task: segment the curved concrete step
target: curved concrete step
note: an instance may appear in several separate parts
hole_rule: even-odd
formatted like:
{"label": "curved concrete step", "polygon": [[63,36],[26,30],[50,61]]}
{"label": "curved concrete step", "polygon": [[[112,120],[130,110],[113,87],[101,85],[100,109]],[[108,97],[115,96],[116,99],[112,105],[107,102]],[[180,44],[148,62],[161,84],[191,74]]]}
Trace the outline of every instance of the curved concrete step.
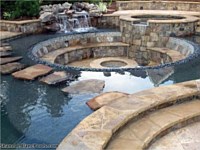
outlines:
{"label": "curved concrete step", "polygon": [[148,115],[143,118],[136,121],[131,122],[127,125],[115,136],[113,138],[108,145],[107,150],[142,150],[147,148],[151,143],[151,142],[157,140],[158,135],[166,134],[176,127],[178,126],[180,127],[184,124],[189,120],[190,122],[193,118],[195,122],[195,120],[198,116],[200,120],[200,99],[198,99],[193,101],[177,105],[172,106],[155,112]]}
{"label": "curved concrete step", "polygon": [[90,48],[111,46],[116,46],[114,47],[121,46],[128,46],[130,45],[120,42],[115,42],[111,43],[91,43],[86,45],[72,46],[65,48],[59,49],[48,53],[43,56],[42,57],[41,59],[45,61],[47,61],[53,63],[54,63],[55,60],[58,56],[69,52],[83,49]]}
{"label": "curved concrete step", "polygon": [[133,94],[117,99],[111,103],[99,109],[87,117],[78,124],[72,131],[59,145],[57,149],[60,150],[66,149],[75,150],[83,149],[86,150],[100,150],[105,148],[107,144],[110,140],[114,133],[115,133],[129,121],[135,119],[149,112],[157,110],[161,108],[167,107],[176,103],[179,103],[184,101],[193,99],[195,96],[200,95],[200,81],[196,80],[186,82],[172,85],[159,87]]}

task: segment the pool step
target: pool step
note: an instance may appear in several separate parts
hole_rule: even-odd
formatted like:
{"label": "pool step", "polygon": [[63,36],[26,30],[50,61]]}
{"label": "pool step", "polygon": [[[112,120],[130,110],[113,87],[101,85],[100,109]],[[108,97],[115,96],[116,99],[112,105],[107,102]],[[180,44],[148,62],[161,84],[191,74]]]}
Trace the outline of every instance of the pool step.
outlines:
{"label": "pool step", "polygon": [[11,51],[12,51],[12,47],[10,45],[6,45],[4,46],[0,46],[0,52]]}
{"label": "pool step", "polygon": [[8,63],[4,65],[0,65],[0,73],[3,74],[10,74],[14,72],[18,71],[25,68],[25,65],[18,62],[14,62],[12,63]]}
{"label": "pool step", "polygon": [[0,61],[0,65],[1,65],[9,63],[18,61],[22,59],[22,57],[20,56],[16,56],[18,57],[9,57],[1,58]]}
{"label": "pool step", "polygon": [[[132,94],[125,97],[119,98],[104,106],[97,110],[87,117],[80,122],[63,140],[59,145],[57,149],[60,150],[66,149],[75,150],[81,149],[93,150],[93,149],[97,150],[104,149],[107,145],[109,141],[113,138],[115,133],[120,133],[119,129],[124,127],[129,121],[133,120],[137,121],[141,120],[144,116],[153,112],[157,112],[163,108],[166,108],[178,104],[194,100],[196,104],[192,104],[189,106],[194,106],[193,110],[195,110],[188,118],[189,119],[196,115],[200,112],[200,106],[199,99],[197,103],[195,97],[199,98],[200,94],[199,86],[198,84],[199,82],[195,80],[191,81],[155,88]],[[186,111],[190,107],[184,105],[185,110],[189,115],[189,111]],[[183,119],[187,120],[187,118]]]}
{"label": "pool step", "polygon": [[2,58],[3,57],[7,57],[12,55],[13,53],[9,51],[0,51],[0,57]]}
{"label": "pool step", "polygon": [[141,150],[145,149],[150,145],[152,141],[154,141],[158,139],[159,135],[161,135],[169,133],[173,129],[179,126],[180,127],[185,124],[189,123],[196,120],[196,119],[200,120],[200,99],[197,99],[192,101],[162,109],[148,115],[136,121],[131,122],[124,127],[118,132],[116,136],[114,136],[108,145],[107,150],[114,150],[118,149],[129,150],[133,149],[136,150]]}
{"label": "pool step", "polygon": [[40,64],[36,64],[38,65],[31,66],[20,71],[18,71],[12,74],[15,78],[27,80],[33,80],[38,77],[45,75],[46,75],[52,71],[52,68],[48,66]]}

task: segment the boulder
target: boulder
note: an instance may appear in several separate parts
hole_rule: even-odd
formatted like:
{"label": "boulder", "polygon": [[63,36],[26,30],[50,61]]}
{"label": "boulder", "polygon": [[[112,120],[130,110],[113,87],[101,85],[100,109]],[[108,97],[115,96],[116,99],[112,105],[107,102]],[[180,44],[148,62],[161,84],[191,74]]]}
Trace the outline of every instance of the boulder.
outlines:
{"label": "boulder", "polygon": [[55,32],[60,30],[60,27],[58,23],[52,23],[54,24],[46,25],[45,24],[44,28],[49,31]]}
{"label": "boulder", "polygon": [[69,10],[71,7],[73,5],[67,2],[66,2],[62,4],[62,7],[65,9]]}
{"label": "boulder", "polygon": [[93,79],[89,79],[91,80],[87,80],[79,81],[79,82],[74,84],[62,89],[63,92],[71,94],[80,94],[95,93],[100,93],[103,89],[105,85],[105,81],[101,80]]}
{"label": "boulder", "polygon": [[50,12],[45,12],[40,16],[39,20],[40,19],[42,23],[53,22],[57,21],[56,20],[56,16]]}

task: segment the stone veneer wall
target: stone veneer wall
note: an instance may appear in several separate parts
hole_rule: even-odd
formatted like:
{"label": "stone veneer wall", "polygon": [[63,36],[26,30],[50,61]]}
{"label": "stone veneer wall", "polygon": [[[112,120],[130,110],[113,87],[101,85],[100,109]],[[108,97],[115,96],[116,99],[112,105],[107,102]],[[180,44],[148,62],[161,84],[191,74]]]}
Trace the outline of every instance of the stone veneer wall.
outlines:
{"label": "stone veneer wall", "polygon": [[81,60],[85,59],[94,58],[113,57],[125,57],[127,56],[128,48],[127,46],[101,46],[103,47],[99,47],[85,48],[74,51],[67,52],[63,54],[58,56],[55,60],[55,63],[65,65],[72,62]]}
{"label": "stone veneer wall", "polygon": [[[140,65],[146,65],[151,61],[153,61],[160,64],[164,63],[168,63],[173,62],[173,61],[170,56],[166,53],[163,53],[161,52],[148,49],[148,48],[144,50],[141,50],[133,45],[129,48],[128,55],[128,57],[131,58],[135,59]],[[194,49],[193,45],[192,45],[184,40],[171,37],[169,37],[166,42],[167,43],[163,44],[163,47],[180,52],[184,57],[186,57],[194,53]],[[164,50],[163,48],[162,50]]]}
{"label": "stone veneer wall", "polygon": [[174,1],[117,1],[117,9],[120,10],[142,10],[140,9],[149,10],[178,10],[191,11],[195,11],[199,12],[200,10],[200,2],[192,2]]}
{"label": "stone veneer wall", "polygon": [[100,33],[86,33],[70,35],[54,38],[40,43],[35,46],[32,51],[32,54],[36,57],[41,57],[46,54],[53,51],[61,48],[65,48],[74,46],[79,45],[83,45],[81,46],[87,45],[93,43],[108,43],[117,42],[121,42],[121,33],[119,32],[102,32]]}
{"label": "stone veneer wall", "polygon": [[34,33],[38,33],[42,32],[42,28],[40,20],[32,20],[18,21],[14,21],[0,20],[0,30],[3,31],[18,32],[27,33],[29,34]]}
{"label": "stone veneer wall", "polygon": [[[122,42],[124,42],[130,44],[130,48],[128,56],[131,58],[134,58],[139,61],[136,62],[143,62],[144,64],[144,60],[148,60],[150,54],[149,53],[147,49],[151,47],[165,47],[168,42],[170,37],[173,36],[182,36],[191,35],[195,33],[197,22],[174,22],[170,23],[170,22],[166,23],[165,21],[164,23],[157,21],[159,22],[148,22],[147,25],[143,24],[135,24],[133,19],[130,17],[124,18],[124,19],[120,17],[120,30],[122,33]],[[166,61],[163,62],[168,62],[170,61],[166,56]],[[170,49],[176,50],[176,48],[174,47]]]}

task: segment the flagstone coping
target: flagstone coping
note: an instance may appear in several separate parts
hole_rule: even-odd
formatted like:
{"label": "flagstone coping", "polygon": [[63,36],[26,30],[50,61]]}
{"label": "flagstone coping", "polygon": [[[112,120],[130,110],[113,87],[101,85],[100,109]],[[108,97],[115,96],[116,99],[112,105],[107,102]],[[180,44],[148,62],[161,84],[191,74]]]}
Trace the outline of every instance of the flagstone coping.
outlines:
{"label": "flagstone coping", "polygon": [[148,111],[158,109],[167,105],[174,104],[200,94],[200,79],[191,81],[165,86],[155,88],[132,94],[125,97],[120,98],[99,109],[81,121],[63,140],[59,145],[57,149],[60,150],[66,149],[75,150],[83,149],[84,150],[100,150],[105,148],[112,137],[117,131],[129,121],[141,114]]}

